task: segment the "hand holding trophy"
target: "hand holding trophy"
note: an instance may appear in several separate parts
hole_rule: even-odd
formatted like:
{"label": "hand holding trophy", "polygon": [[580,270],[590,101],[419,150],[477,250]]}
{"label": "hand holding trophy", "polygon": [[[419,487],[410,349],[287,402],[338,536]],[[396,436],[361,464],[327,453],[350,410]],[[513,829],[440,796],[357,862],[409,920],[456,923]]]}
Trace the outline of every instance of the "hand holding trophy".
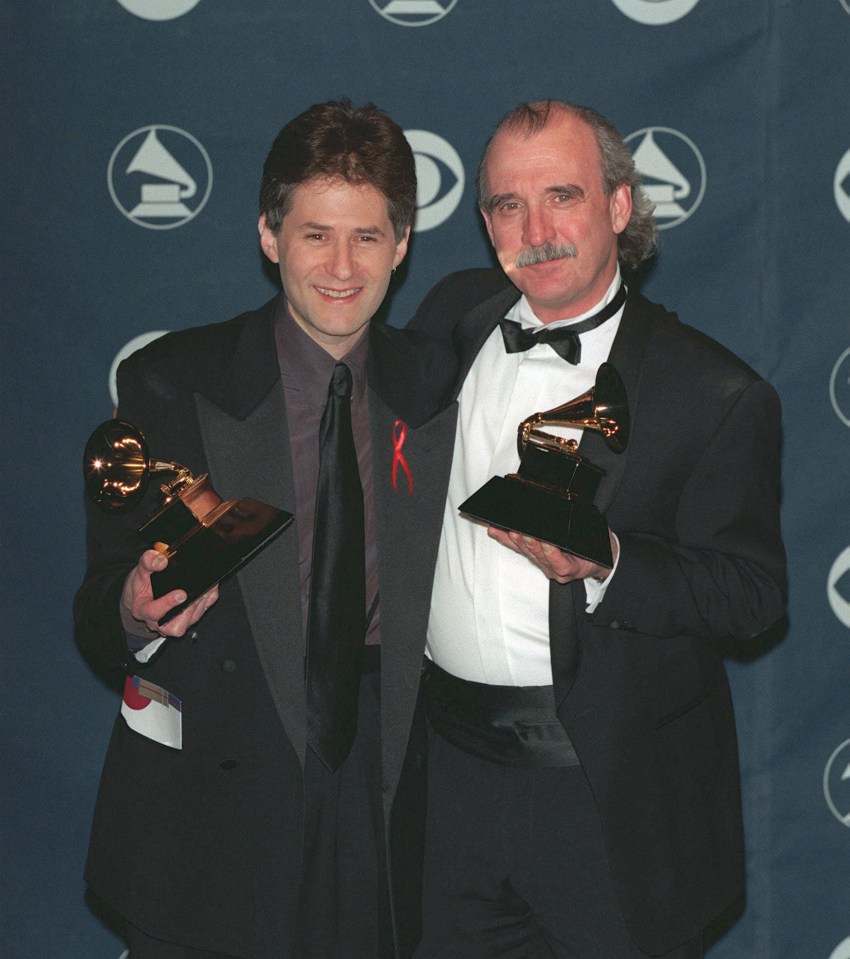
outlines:
{"label": "hand holding trophy", "polygon": [[114,418],[103,423],[94,430],[85,447],[83,469],[87,495],[106,512],[124,512],[141,502],[153,473],[174,473],[174,478],[160,486],[163,504],[138,530],[146,543],[167,557],[168,565],[164,570],[150,574],[154,597],[159,598],[171,590],[182,589],[187,598],[158,621],[163,625],[217,583],[238,569],[292,521],[292,514],[250,498],[223,500],[213,488],[206,474],[195,478],[187,468],[177,463],[150,458],[144,436],[134,425]]}
{"label": "hand holding trophy", "polygon": [[609,449],[617,453],[625,451],[630,431],[630,419],[625,389],[618,373],[610,363],[604,363],[599,368],[594,387],[586,393],[552,410],[532,414],[518,426],[518,450],[521,460],[518,473],[491,479],[459,507],[462,513],[501,529],[515,531],[554,545],[567,552],[605,567],[611,567],[613,562],[607,523],[592,502],[605,471],[577,453],[578,444],[538,429],[543,425],[579,427],[600,433]]}

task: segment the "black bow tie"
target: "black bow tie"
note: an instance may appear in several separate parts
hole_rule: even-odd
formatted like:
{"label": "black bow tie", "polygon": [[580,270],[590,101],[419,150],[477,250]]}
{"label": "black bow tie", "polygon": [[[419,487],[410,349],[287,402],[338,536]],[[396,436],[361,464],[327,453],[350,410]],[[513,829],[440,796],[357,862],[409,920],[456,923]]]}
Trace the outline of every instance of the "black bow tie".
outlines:
{"label": "black bow tie", "polygon": [[538,344],[549,344],[555,352],[568,362],[574,365],[579,363],[581,358],[581,346],[579,334],[596,328],[617,313],[625,301],[627,291],[622,283],[614,298],[597,313],[577,324],[553,329],[544,327],[538,332],[523,328],[519,323],[506,319],[499,321],[505,347],[507,353],[523,352]]}

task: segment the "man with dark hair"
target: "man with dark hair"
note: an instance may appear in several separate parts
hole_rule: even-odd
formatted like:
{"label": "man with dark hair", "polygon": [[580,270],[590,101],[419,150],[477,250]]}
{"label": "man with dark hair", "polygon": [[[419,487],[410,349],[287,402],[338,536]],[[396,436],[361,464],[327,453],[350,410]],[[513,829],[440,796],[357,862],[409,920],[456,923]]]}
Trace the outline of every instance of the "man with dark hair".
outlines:
{"label": "man with dark hair", "polygon": [[[704,928],[743,892],[743,848],[736,732],[720,643],[751,640],[782,617],[786,602],[785,561],[779,526],[779,404],[774,390],[733,354],[624,285],[621,270],[634,268],[655,249],[652,213],[622,136],[596,112],[556,100],[517,106],[498,126],[484,153],[479,176],[479,205],[502,271],[471,270],[449,276],[431,292],[411,325],[451,339],[459,352],[455,444],[433,589],[423,690],[430,732],[422,942],[415,959],[568,959],[695,959],[702,954]],[[457,509],[492,476],[517,472],[517,426],[534,412],[550,410],[588,392],[602,363],[612,363],[625,383],[632,434],[624,453],[610,450],[599,433],[563,425],[546,430],[581,442],[580,454],[606,471],[595,498],[610,527],[611,563],[580,558],[537,539],[471,521]]]}
{"label": "man with dark hair", "polygon": [[259,225],[261,248],[279,269],[283,293],[260,309],[223,323],[172,333],[127,359],[118,370],[119,416],[140,427],[152,452],[207,474],[220,496],[251,496],[295,514],[295,521],[235,575],[160,626],[157,621],[187,597],[178,589],[154,600],[150,576],[167,562],[155,549],[141,553],[136,528],[152,509],[154,496],[121,520],[89,509],[89,564],[75,607],[79,644],[97,667],[137,676],[181,705],[182,748],[117,719],[100,785],[86,876],[93,891],[126,919],[131,959],[194,959],[229,956],[251,959],[370,959],[409,956],[418,935],[418,874],[422,795],[415,709],[429,596],[430,571],[420,570],[416,541],[435,551],[439,527],[421,528],[419,506],[442,493],[417,480],[422,449],[434,450],[425,423],[440,402],[438,384],[448,367],[441,349],[371,321],[407,248],[416,197],[415,160],[400,128],[379,110],[343,101],[314,105],[279,132],[263,168]]}

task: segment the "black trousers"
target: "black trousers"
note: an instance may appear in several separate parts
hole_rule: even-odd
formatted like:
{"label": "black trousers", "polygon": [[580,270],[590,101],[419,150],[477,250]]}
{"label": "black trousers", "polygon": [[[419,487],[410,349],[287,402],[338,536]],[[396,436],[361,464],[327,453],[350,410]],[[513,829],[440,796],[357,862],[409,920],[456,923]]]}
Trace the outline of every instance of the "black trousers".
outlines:
{"label": "black trousers", "polygon": [[380,733],[380,672],[365,673],[361,682],[357,736],[351,753],[339,769],[331,773],[308,747],[305,770],[305,846],[299,914],[298,940],[293,959],[391,959],[393,951],[383,823]]}
{"label": "black trousers", "polygon": [[[389,959],[393,956],[382,810],[380,736],[380,675],[377,657],[368,657],[361,682],[357,733],[352,751],[339,769],[331,773],[308,748],[305,769],[304,863],[294,929],[287,933],[288,939],[279,941],[272,953],[257,955],[249,946],[236,957],[196,948],[197,944],[163,942],[128,924],[127,935],[130,959]],[[280,906],[292,914],[291,902]]]}
{"label": "black trousers", "polygon": [[[597,809],[581,766],[523,768],[503,765],[461,751],[432,730],[429,745],[428,792],[423,910],[424,934],[414,959],[647,959],[630,937],[616,897]],[[702,954],[701,941],[694,941],[667,955],[664,959],[698,959]]]}

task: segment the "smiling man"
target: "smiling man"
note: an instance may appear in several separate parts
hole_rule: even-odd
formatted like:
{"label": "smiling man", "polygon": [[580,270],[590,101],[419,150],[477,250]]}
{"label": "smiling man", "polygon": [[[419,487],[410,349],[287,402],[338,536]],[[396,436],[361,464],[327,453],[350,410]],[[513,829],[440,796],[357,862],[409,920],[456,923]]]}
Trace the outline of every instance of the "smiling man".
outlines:
{"label": "smiling man", "polygon": [[[454,447],[431,605],[424,686],[430,733],[423,940],[415,959],[695,959],[703,954],[703,929],[742,894],[743,845],[734,718],[721,650],[729,640],[748,641],[781,617],[785,603],[785,561],[779,528],[779,403],[773,388],[728,351],[640,295],[628,274],[655,250],[655,226],[628,148],[615,128],[592,109],[555,101],[519,105],[500,122],[479,168],[479,206],[502,270],[470,270],[447,277],[428,295],[412,325],[441,335],[460,351]],[[606,470],[595,501],[608,520],[613,564],[609,568],[515,533],[486,528],[459,513],[458,507],[493,475],[517,471],[517,427],[524,419],[585,394],[604,361],[616,366],[625,384],[632,427],[626,452],[614,453],[598,435],[568,430],[589,460]]]}
{"label": "smiling man", "polygon": [[356,346],[385,297],[391,274],[405,256],[410,229],[408,224],[398,237],[387,210],[387,198],[371,183],[351,183],[344,180],[323,178],[302,184],[294,196],[283,222],[275,229],[278,220],[263,212],[260,218],[261,245],[267,257],[278,265],[290,317],[305,333],[334,358],[340,359]]}
{"label": "smiling man", "polygon": [[86,877],[95,892],[126,919],[131,959],[370,959],[409,956],[417,936],[421,806],[415,708],[427,609],[427,585],[416,603],[411,581],[430,582],[410,541],[436,546],[439,525],[417,529],[419,502],[440,497],[428,484],[417,484],[421,426],[438,406],[438,385],[450,368],[443,350],[372,320],[407,249],[416,196],[414,157],[400,128],[378,109],[341,101],[315,105],[286,125],[274,141],[262,171],[259,227],[261,250],[279,269],[282,293],[263,307],[228,321],[168,335],[130,358],[119,368],[119,415],[140,427],[153,451],[209,475],[222,497],[251,495],[295,514],[295,522],[232,578],[160,627],[157,620],[186,598],[180,589],[153,600],[150,577],[166,560],[153,550],[142,553],[134,530],[153,507],[150,501],[121,520],[90,510],[88,571],[75,603],[80,646],[97,666],[135,674],[181,703],[182,747],[179,751],[116,720],[99,792]]}

